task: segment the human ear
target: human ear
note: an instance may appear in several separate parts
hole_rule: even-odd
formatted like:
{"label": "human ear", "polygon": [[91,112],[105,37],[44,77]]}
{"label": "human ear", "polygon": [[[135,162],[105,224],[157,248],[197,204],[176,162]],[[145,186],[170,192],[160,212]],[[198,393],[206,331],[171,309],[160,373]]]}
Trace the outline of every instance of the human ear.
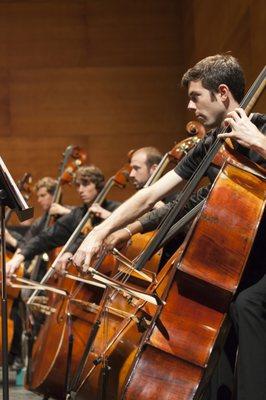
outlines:
{"label": "human ear", "polygon": [[153,164],[150,168],[150,173],[152,174],[155,170],[157,168],[158,164]]}
{"label": "human ear", "polygon": [[218,88],[218,94],[219,94],[222,101],[226,101],[228,98],[229,90],[228,86],[224,84],[220,84]]}

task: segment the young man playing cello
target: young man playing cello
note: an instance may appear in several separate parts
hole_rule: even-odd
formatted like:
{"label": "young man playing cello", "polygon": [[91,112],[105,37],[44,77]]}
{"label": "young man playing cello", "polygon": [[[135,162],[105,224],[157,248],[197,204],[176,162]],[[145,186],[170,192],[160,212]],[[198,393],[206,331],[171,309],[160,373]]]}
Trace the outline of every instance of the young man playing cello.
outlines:
{"label": "young man playing cello", "polygon": [[[34,188],[38,202],[43,211],[43,215],[36,219],[24,236],[18,235],[19,237],[15,238],[8,230],[6,234],[7,242],[15,249],[22,247],[28,243],[32,238],[41,233],[44,228],[46,219],[48,214],[55,215],[58,217],[67,214],[71,211],[70,208],[61,205],[57,203],[53,203],[53,195],[57,184],[56,180],[50,177],[44,177],[37,182]],[[22,354],[22,340],[23,322],[21,316],[21,310],[22,308],[20,304],[21,300],[20,298],[15,298],[11,311],[11,317],[14,322],[14,332],[9,353],[9,363],[12,370],[20,370],[24,365],[21,354]],[[46,271],[46,262],[42,261],[40,265],[40,270],[38,280],[41,280]],[[25,273],[30,266],[32,259],[25,263]]]}
{"label": "young man playing cello", "polygon": [[[79,167],[76,174],[75,183],[77,191],[84,205],[72,209],[56,221],[54,225],[45,230],[41,231],[21,246],[19,251],[7,264],[7,271],[8,275],[12,275],[24,260],[32,259],[36,255],[53,250],[57,247],[65,244],[87,211],[92,205],[97,195],[102,189],[104,185],[104,176],[101,170],[93,165]],[[109,215],[120,203],[109,200],[105,200],[101,208],[101,212],[97,212],[93,221],[94,226],[109,216]],[[83,237],[81,233],[78,240],[82,241]]]}
{"label": "young man playing cello", "polygon": [[[218,131],[215,129],[221,127],[226,119],[225,123],[229,124],[233,131],[232,136],[241,142],[237,150],[264,167],[266,167],[265,152],[265,140],[262,135],[266,134],[266,116],[255,114],[251,121],[239,107],[240,102],[244,94],[244,78],[242,70],[236,59],[230,55],[216,55],[202,60],[186,72],[181,82],[188,90],[189,101],[187,109],[194,111],[195,115],[207,128],[212,130],[178,165],[175,169],[169,172],[152,186],[142,189],[124,203],[105,221],[97,227],[87,236],[74,257],[74,262],[86,272],[93,256],[97,255],[104,245],[107,237],[118,229],[124,227],[153,207],[155,203],[177,188],[184,180],[188,180],[201,162],[207,152],[216,139]],[[239,339],[238,386],[238,400],[264,400],[266,396],[266,383],[264,369],[266,358],[266,314],[265,310],[266,298],[266,286],[265,263],[260,256],[259,271],[253,285],[239,295],[235,305],[234,321],[238,329]],[[207,172],[209,177],[213,181],[219,169],[211,165]],[[245,136],[260,138],[253,142],[244,140]],[[250,148],[240,146],[246,144],[250,143]]]}

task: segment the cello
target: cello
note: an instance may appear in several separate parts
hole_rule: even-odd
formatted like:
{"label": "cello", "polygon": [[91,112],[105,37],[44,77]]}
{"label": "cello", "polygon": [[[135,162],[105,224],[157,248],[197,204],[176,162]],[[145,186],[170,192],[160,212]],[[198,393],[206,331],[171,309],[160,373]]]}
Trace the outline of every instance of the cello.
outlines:
{"label": "cello", "polygon": [[[77,304],[83,300],[97,302],[97,298],[101,296],[102,287],[101,285],[92,290],[87,286],[73,279],[78,277],[75,268],[70,267],[67,274],[63,278],[57,277],[56,281],[52,278],[56,274],[55,267],[57,261],[75,240],[92,216],[92,212],[88,211],[65,245],[42,281],[40,286],[45,290],[49,284],[56,285],[58,289],[49,288],[52,294],[48,299],[48,303],[44,305],[36,303],[35,299],[36,295],[36,290],[28,301],[28,306],[43,312],[48,315],[33,346],[31,365],[31,369],[27,386],[31,391],[58,398],[64,398],[66,380],[68,376],[73,370],[78,360],[82,355],[88,332],[90,330],[94,314],[87,315]],[[101,204],[110,190],[115,185],[123,188],[127,182],[128,172],[128,166],[126,165],[107,181],[103,189],[96,198],[96,203]],[[74,337],[72,355],[69,354],[71,337]],[[106,273],[113,268],[113,264],[107,261]],[[70,301],[75,296],[75,302]],[[45,351],[48,345],[49,352]]]}
{"label": "cello", "polygon": [[[20,291],[17,289],[11,288],[9,285],[7,288],[7,293],[8,299],[7,299],[8,331],[8,348],[9,350],[12,341],[14,330],[14,325],[13,321],[10,317],[10,313],[12,308],[13,302],[18,296]],[[18,179],[17,185],[23,196],[27,201],[32,193],[32,175],[29,173],[25,173],[19,181]],[[10,208],[6,213],[6,223],[9,221],[12,214],[12,210]],[[23,266],[20,266],[18,273],[19,276],[22,276],[24,272]],[[13,256],[9,252],[7,252],[6,261],[7,261]],[[2,346],[2,332],[0,332],[0,342]],[[2,355],[2,348],[0,345],[0,358]]]}
{"label": "cello", "polygon": [[[63,158],[60,165],[59,171],[59,175],[57,179],[57,183],[53,195],[53,203],[60,203],[61,196],[62,192],[62,185],[66,184],[70,184],[73,179],[73,175],[77,168],[86,162],[87,156],[83,149],[78,146],[69,145],[65,150],[63,154]],[[27,270],[27,275],[31,280],[36,281],[39,275],[39,271],[42,263],[48,256],[42,254],[35,257],[31,262]],[[53,215],[52,217],[47,211],[45,218],[43,229],[44,230],[54,223],[55,219]],[[30,293],[27,289],[22,289],[22,297],[25,302],[28,300]]]}
{"label": "cello", "polygon": [[[191,399],[199,399],[203,393],[218,355],[222,341],[228,328],[227,311],[230,303],[236,291],[255,239],[258,227],[263,218],[266,193],[265,172],[248,161],[239,158],[225,163],[217,178],[201,213],[193,225],[184,244],[183,252],[179,251],[169,260],[157,277],[156,293],[167,303],[156,307],[146,304],[136,308],[134,316],[129,320],[122,321],[117,333],[109,343],[105,350],[109,359],[109,376],[103,391],[100,367],[92,369],[85,374],[76,395],[76,399],[85,399],[86,393],[90,392],[90,398],[96,399],[98,389],[102,394],[100,399],[158,399],[158,392],[161,398],[186,400]],[[160,244],[164,237],[158,237],[157,242],[139,261],[137,268],[141,269],[146,260]],[[200,170],[199,176],[211,160],[221,144],[218,139]],[[136,321],[146,318],[146,326],[144,334]],[[261,90],[261,81],[265,80],[265,71],[259,78],[255,90]],[[172,221],[169,217],[164,227],[167,232]],[[171,216],[178,214],[178,207]],[[223,199],[221,193],[225,195],[226,207]],[[191,188],[184,191],[186,196]]]}
{"label": "cello", "polygon": [[[177,143],[165,154],[152,175],[150,177],[144,186],[144,187],[148,187],[157,181],[162,175],[164,171],[165,171],[169,164],[177,164],[188,152],[192,148],[206,135],[206,131],[203,125],[197,121],[191,121],[187,123],[186,128],[187,133],[190,135],[188,138],[184,139]],[[127,248],[126,253],[127,257],[132,260],[142,251],[152,237],[154,233],[153,232],[149,232],[144,234],[135,234],[131,239],[131,245]],[[159,258],[155,263],[153,271],[157,272],[160,260]],[[132,156],[134,152],[131,152],[130,156]],[[158,256],[161,257],[161,254]]]}
{"label": "cello", "polygon": [[[201,136],[205,134],[205,130],[200,123],[195,123],[198,128],[202,128],[198,131],[192,133],[197,133],[200,135],[198,137],[196,136],[193,141],[189,138],[182,141],[176,144],[173,149],[166,154],[157,168],[155,172],[148,181],[145,186],[147,186],[151,184],[158,179],[169,162],[173,161],[177,162],[186,154],[188,150],[192,147],[199,141]],[[112,302],[111,308],[107,307],[108,309],[112,309],[112,314],[110,318],[108,318],[109,328],[110,332],[113,332],[109,336],[111,336],[116,329],[119,323],[119,319],[121,313],[117,312],[115,315],[114,310],[119,309],[120,305],[113,301]],[[144,237],[142,236],[147,236],[147,234],[143,235],[134,235],[132,239],[133,239],[133,243],[127,249],[126,254],[128,258],[133,258],[136,254],[136,242],[140,250],[142,250],[144,246],[144,240],[138,240]],[[134,268],[129,266],[130,262],[127,258],[127,266],[125,267],[119,266],[119,271],[123,271],[126,272],[127,268],[130,270],[130,278],[132,281],[132,275],[134,275],[134,279],[142,288],[143,284],[145,287],[145,279],[141,282],[137,274],[133,272]],[[103,335],[104,325],[102,322],[99,333],[96,338],[93,347],[99,347],[99,343],[102,341],[101,336]],[[89,365],[93,364],[93,360],[102,357],[97,357],[91,354],[89,354],[86,364],[85,370],[88,370]],[[73,382],[72,389],[76,389],[78,379],[74,379]],[[124,311],[130,315],[131,310],[123,310],[122,316],[124,315]],[[81,375],[80,370],[76,375]],[[195,126],[193,123],[193,128],[195,131]],[[149,238],[152,235],[148,234]],[[100,319],[98,315],[97,320]],[[91,390],[87,387],[88,391]],[[158,267],[158,261],[157,263],[157,269]],[[111,328],[110,324],[113,325]],[[100,304],[100,309],[102,307]]]}

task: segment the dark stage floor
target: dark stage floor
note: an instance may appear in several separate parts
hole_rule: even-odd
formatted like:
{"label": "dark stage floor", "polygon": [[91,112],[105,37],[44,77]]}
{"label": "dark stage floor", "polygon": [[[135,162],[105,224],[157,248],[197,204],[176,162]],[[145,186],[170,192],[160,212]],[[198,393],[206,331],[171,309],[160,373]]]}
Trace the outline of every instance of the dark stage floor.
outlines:
{"label": "dark stage floor", "polygon": [[[11,386],[9,389],[9,399],[12,400],[37,400],[37,399],[41,400],[43,398],[30,392],[25,390],[23,387],[19,387]],[[1,388],[0,399],[2,400],[3,397],[2,392],[2,386]]]}
{"label": "dark stage floor", "polygon": [[[9,400],[33,400],[37,399],[42,400],[42,397],[25,390],[23,386],[16,386],[16,380],[21,382],[19,383],[22,384],[24,378],[23,371],[18,377],[16,373],[17,372],[10,371],[9,369]],[[3,398],[2,376],[2,369],[0,366],[0,400],[4,399]]]}

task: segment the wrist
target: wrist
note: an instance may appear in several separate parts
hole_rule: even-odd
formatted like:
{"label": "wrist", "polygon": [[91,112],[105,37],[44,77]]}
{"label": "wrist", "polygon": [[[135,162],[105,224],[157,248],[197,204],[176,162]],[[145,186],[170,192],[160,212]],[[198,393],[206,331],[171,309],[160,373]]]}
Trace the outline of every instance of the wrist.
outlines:
{"label": "wrist", "polygon": [[106,239],[104,238],[110,234],[110,233],[109,229],[108,229],[103,226],[102,225],[104,224],[101,224],[97,225],[97,226],[93,228],[92,233],[94,233],[98,236],[104,239]]}
{"label": "wrist", "polygon": [[131,239],[133,235],[133,234],[129,227],[127,226],[128,227],[124,227],[123,230],[124,230],[128,233],[129,237],[129,239]]}
{"label": "wrist", "polygon": [[17,238],[16,240],[13,236],[11,239],[10,237],[10,245],[16,249],[18,245],[18,243]]}
{"label": "wrist", "polygon": [[24,255],[20,253],[17,253],[15,257],[16,257],[16,261],[19,263],[23,262],[25,259]]}
{"label": "wrist", "polygon": [[111,212],[107,210],[105,210],[105,211],[102,218],[105,219],[107,219],[111,214]]}

